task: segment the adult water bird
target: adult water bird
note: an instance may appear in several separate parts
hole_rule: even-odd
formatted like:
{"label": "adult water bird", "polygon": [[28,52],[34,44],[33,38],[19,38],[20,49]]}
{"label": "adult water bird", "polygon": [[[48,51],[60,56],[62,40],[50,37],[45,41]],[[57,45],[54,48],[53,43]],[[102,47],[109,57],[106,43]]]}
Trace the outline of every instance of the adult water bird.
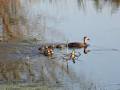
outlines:
{"label": "adult water bird", "polygon": [[90,40],[86,35],[83,39],[83,42],[72,42],[68,43],[68,48],[84,48],[88,46],[88,43],[86,43]]}

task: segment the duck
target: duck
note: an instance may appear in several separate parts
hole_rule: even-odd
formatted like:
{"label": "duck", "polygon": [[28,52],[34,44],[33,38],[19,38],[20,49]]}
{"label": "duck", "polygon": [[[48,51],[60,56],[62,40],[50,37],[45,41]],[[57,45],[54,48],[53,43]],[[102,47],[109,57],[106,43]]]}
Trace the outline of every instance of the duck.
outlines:
{"label": "duck", "polygon": [[84,36],[83,41],[84,42],[72,42],[68,43],[68,48],[84,48],[88,46],[88,43],[87,43],[90,39],[86,36]]}

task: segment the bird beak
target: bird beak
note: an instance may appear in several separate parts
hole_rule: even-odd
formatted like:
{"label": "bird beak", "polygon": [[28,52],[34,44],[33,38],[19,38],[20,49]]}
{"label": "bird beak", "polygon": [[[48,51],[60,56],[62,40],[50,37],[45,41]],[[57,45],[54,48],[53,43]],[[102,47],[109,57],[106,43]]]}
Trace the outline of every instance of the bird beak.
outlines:
{"label": "bird beak", "polygon": [[89,38],[86,40],[91,40]]}

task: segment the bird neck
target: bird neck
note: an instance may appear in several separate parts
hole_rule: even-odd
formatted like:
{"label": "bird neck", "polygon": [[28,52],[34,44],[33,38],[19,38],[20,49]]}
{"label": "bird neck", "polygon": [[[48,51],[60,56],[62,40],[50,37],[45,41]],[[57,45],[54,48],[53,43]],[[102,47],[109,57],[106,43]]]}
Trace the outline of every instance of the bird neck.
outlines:
{"label": "bird neck", "polygon": [[84,38],[83,43],[86,44],[86,38]]}

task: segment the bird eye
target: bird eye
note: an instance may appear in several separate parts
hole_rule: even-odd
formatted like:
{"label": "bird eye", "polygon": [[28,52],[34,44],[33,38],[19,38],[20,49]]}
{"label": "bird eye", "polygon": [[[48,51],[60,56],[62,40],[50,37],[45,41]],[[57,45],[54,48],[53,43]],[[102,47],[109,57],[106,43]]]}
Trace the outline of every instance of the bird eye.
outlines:
{"label": "bird eye", "polygon": [[87,40],[90,40],[88,37]]}

